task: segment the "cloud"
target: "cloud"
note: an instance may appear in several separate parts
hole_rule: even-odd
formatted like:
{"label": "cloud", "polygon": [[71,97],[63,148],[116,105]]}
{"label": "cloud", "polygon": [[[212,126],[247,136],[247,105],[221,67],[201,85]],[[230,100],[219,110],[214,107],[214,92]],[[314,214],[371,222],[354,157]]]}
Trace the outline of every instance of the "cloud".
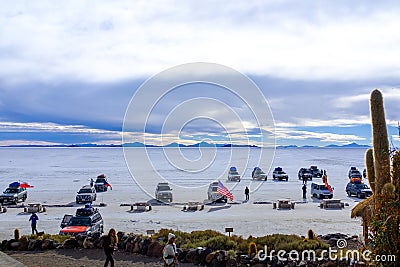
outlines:
{"label": "cloud", "polygon": [[3,3],[0,17],[2,37],[0,41],[0,76],[7,77],[8,82],[18,82],[34,79],[49,81],[73,78],[87,82],[112,81],[136,77],[145,77],[177,64],[196,61],[209,61],[225,64],[247,73],[306,80],[315,79],[336,79],[345,80],[357,78],[384,77],[398,77],[399,63],[396,56],[400,54],[400,49],[397,44],[400,34],[397,29],[400,22],[397,5],[369,3],[362,5],[352,5],[347,2],[326,3],[322,4],[305,1],[298,3],[283,1],[232,3],[210,1],[177,3],[173,1],[132,2],[128,1],[99,1],[94,4],[89,2],[73,1],[58,3],[34,1],[15,4]]}

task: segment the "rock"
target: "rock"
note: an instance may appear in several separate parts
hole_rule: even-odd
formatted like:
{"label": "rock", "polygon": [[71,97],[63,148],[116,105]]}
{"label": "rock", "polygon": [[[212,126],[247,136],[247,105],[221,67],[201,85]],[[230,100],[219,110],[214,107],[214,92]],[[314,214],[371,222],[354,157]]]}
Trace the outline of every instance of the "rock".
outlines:
{"label": "rock", "polygon": [[10,242],[9,246],[9,250],[18,250],[19,246],[20,248],[21,242],[17,241],[13,241],[15,242]]}
{"label": "rock", "polygon": [[64,247],[62,248],[68,249],[72,249],[77,247],[78,246],[78,242],[75,238],[71,238],[66,240],[65,240],[62,246]]}
{"label": "rock", "polygon": [[32,251],[35,250],[35,246],[36,240],[29,240],[28,243],[28,251]]}
{"label": "rock", "polygon": [[29,239],[25,236],[24,236],[20,238],[20,243],[21,243],[20,247],[18,247],[19,252],[20,251],[24,251],[28,250]]}
{"label": "rock", "polygon": [[42,243],[41,245],[41,249],[44,250],[54,249],[55,248],[54,243],[54,241],[50,239],[45,239]]}
{"label": "rock", "polygon": [[164,246],[162,246],[159,242],[155,241],[156,242],[152,242],[148,247],[147,253],[146,255],[150,257],[161,258],[162,256]]}

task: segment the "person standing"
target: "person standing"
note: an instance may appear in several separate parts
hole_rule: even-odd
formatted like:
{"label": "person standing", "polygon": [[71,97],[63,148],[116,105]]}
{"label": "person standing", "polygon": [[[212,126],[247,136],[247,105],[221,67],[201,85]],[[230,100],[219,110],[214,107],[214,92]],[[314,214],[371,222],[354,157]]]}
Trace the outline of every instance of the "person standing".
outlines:
{"label": "person standing", "polygon": [[306,199],[306,195],[307,189],[306,184],[303,184],[302,190],[303,194],[303,199]]}
{"label": "person standing", "polygon": [[164,267],[175,267],[177,262],[177,250],[176,246],[175,241],[176,238],[174,234],[170,233],[168,235],[168,244],[164,247],[163,252]]}
{"label": "person standing", "polygon": [[106,260],[104,266],[105,267],[107,267],[109,262],[111,263],[111,267],[114,267],[114,261],[113,257],[114,247],[117,243],[118,241],[118,236],[117,238],[115,229],[111,228],[109,231],[108,235],[105,237],[103,245],[104,251],[106,256]]}
{"label": "person standing", "polygon": [[250,200],[249,199],[249,187],[248,189],[247,185],[244,192],[246,197],[246,201]]}
{"label": "person standing", "polygon": [[32,235],[36,233],[37,235],[38,233],[36,226],[37,228],[37,222],[39,219],[35,212],[32,212],[31,217],[30,215],[29,221],[31,221],[31,223]]}

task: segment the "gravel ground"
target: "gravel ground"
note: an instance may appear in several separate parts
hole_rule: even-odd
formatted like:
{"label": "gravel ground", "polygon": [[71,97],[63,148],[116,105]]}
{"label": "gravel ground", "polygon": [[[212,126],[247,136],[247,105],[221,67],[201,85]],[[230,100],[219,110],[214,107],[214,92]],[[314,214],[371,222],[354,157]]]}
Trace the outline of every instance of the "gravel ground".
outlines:
{"label": "gravel ground", "polygon": [[[36,251],[22,251],[24,252],[16,251],[7,251],[6,253],[13,258],[19,261],[29,267],[44,267],[49,266],[72,267],[98,267],[104,266],[105,257],[102,249],[56,249],[58,250]],[[114,255],[115,262],[115,266],[123,267],[132,266],[154,267],[163,266],[161,259],[147,257],[139,254],[132,254],[116,251]],[[194,266],[190,264],[181,264],[178,266],[182,267],[187,266]]]}

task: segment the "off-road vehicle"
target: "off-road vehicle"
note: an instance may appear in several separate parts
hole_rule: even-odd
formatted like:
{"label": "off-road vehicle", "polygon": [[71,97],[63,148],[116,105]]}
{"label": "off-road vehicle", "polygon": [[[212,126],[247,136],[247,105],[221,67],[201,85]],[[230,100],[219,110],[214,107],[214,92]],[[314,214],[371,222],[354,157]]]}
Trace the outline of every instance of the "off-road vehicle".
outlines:
{"label": "off-road vehicle", "polygon": [[227,202],[227,198],[228,197],[224,196],[218,192],[218,181],[217,181],[210,183],[208,190],[208,200],[212,202],[219,202],[217,201],[223,202]]}
{"label": "off-road vehicle", "polygon": [[19,183],[11,183],[8,188],[4,191],[2,195],[0,195],[0,203],[3,204],[7,203],[16,204],[20,201],[24,202],[27,198],[27,192],[26,188],[19,187]]}
{"label": "off-road vehicle", "polygon": [[155,197],[157,201],[167,201],[172,202],[173,200],[172,188],[171,188],[167,182],[160,182],[159,184],[158,182],[155,192]]}
{"label": "off-road vehicle", "polygon": [[273,179],[276,180],[283,180],[288,181],[288,176],[286,172],[280,167],[276,167],[273,172]]}
{"label": "off-road vehicle", "polygon": [[76,202],[77,204],[82,203],[91,203],[94,201],[96,201],[97,196],[96,191],[94,187],[90,187],[90,185],[84,185],[77,193],[76,198]]}
{"label": "off-road vehicle", "polygon": [[84,208],[78,208],[75,217],[67,214],[65,215],[61,224],[62,229],[60,230],[59,234],[67,235],[88,235],[98,233],[101,235],[104,231],[104,224],[103,219],[101,215],[97,209],[93,208],[90,204],[86,204]]}

